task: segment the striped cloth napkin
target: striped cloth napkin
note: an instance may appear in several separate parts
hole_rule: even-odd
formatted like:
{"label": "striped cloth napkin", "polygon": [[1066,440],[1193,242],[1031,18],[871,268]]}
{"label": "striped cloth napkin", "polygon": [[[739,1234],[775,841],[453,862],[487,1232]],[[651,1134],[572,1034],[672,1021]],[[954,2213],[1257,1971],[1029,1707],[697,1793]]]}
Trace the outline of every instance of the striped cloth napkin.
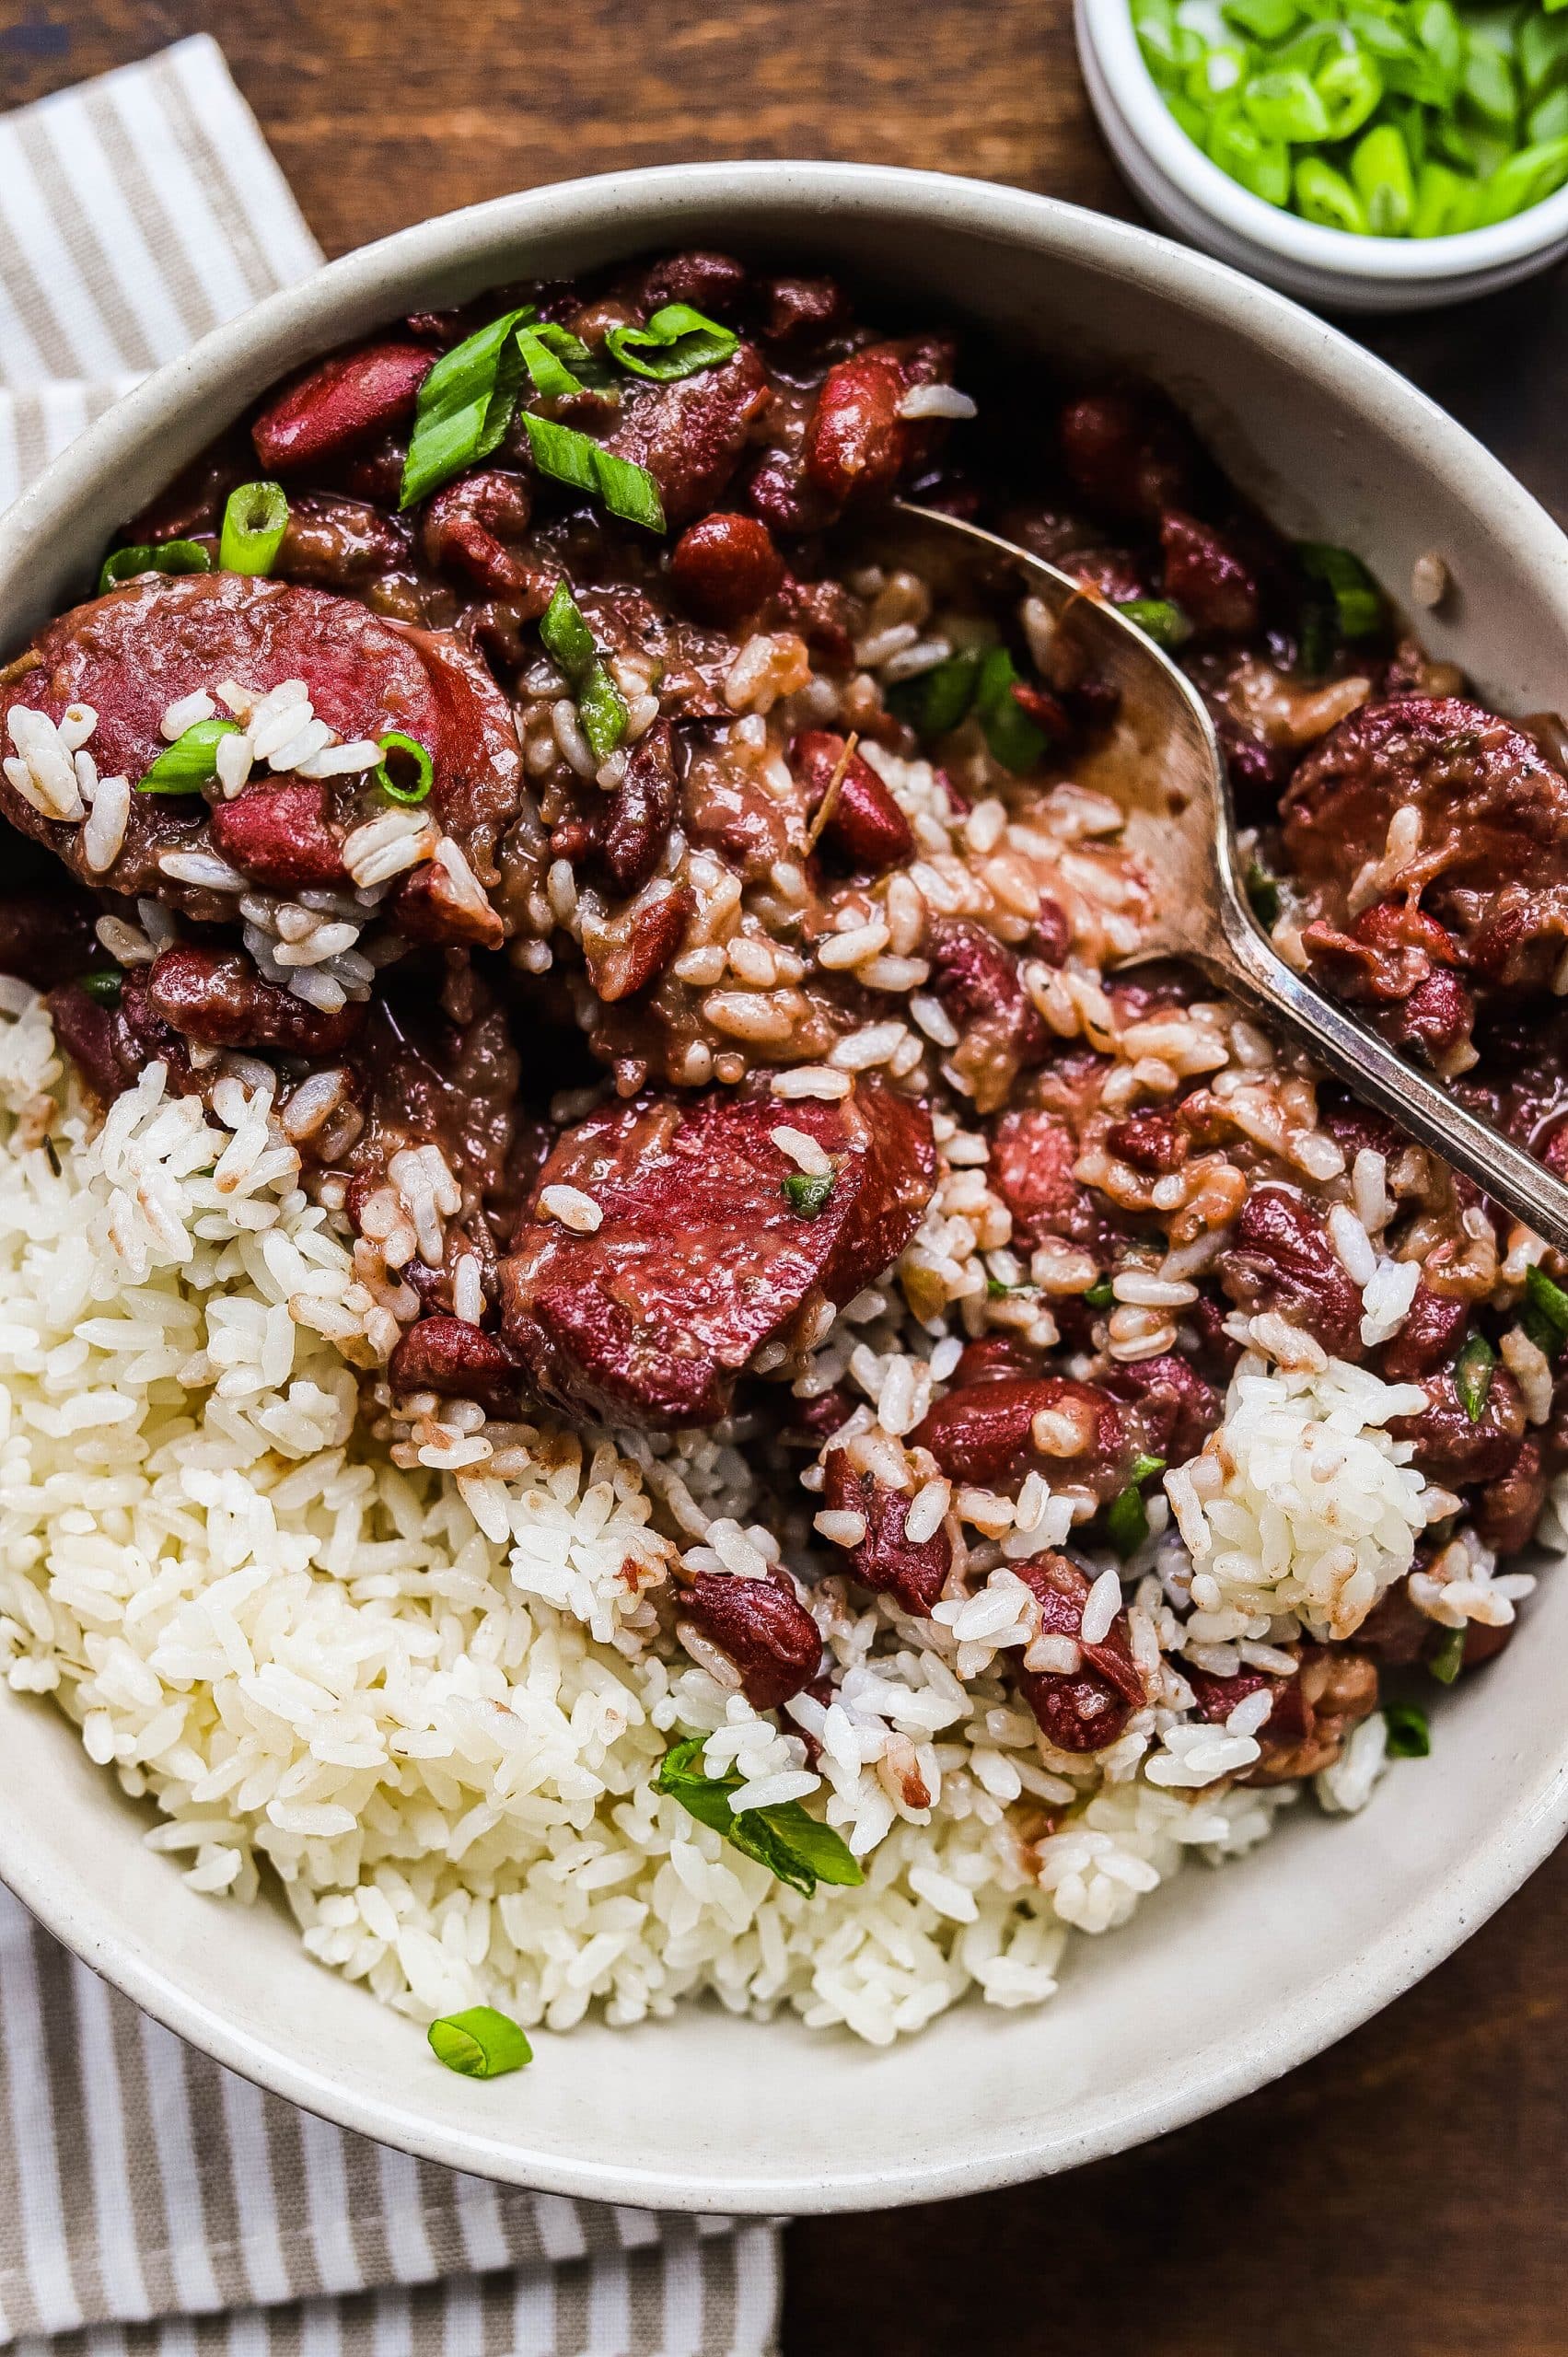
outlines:
{"label": "striped cloth napkin", "polygon": [[[381,2149],[265,2096],[170,2036],[57,1947],[0,1889],[0,2340],[35,2356],[78,2349],[88,2357],[761,2357],[774,2345],[779,2270],[773,2227],[649,2214],[502,2189]],[[0,507],[121,390],[208,329],[318,266],[319,252],[213,40],[203,37],[0,119]]]}

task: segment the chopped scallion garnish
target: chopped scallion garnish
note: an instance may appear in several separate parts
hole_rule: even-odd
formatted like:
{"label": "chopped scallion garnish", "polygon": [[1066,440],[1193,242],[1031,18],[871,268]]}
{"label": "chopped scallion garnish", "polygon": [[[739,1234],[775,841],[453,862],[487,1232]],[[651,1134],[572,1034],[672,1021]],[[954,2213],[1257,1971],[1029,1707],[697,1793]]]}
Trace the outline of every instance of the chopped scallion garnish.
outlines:
{"label": "chopped scallion garnish", "polygon": [[782,1190],[792,1210],[801,1217],[816,1219],[829,1202],[833,1185],[832,1174],[810,1174],[796,1171],[786,1176],[782,1182]]}
{"label": "chopped scallion garnish", "polygon": [[601,498],[612,514],[656,532],[664,530],[666,519],[657,485],[648,470],[612,453],[583,433],[526,412],[521,422],[528,435],[534,461],[540,472]]}
{"label": "chopped scallion garnish", "polygon": [[601,657],[588,625],[564,580],[558,584],[540,624],[541,641],[572,688],[583,730],[598,761],[606,761],[621,743],[630,719],[627,706]]}
{"label": "chopped scallion garnish", "polygon": [[1105,1509],[1105,1527],[1108,1542],[1122,1560],[1133,1554],[1149,1536],[1150,1526],[1142,1485],[1165,1468],[1165,1458],[1141,1453],[1131,1467],[1128,1482]]}
{"label": "chopped scallion garnish", "polygon": [[1555,1356],[1568,1340],[1568,1294],[1538,1267],[1531,1265],[1526,1271],[1526,1306],[1523,1321],[1527,1335],[1551,1357]]}
{"label": "chopped scallion garnish", "polygon": [[819,1883],[857,1887],[865,1880],[862,1870],[841,1836],[794,1801],[735,1814],[729,1797],[745,1781],[738,1770],[715,1779],[703,1766],[706,1736],[700,1735],[678,1742],[668,1751],[655,1779],[655,1790],[676,1799],[697,1821],[718,1832],[730,1845],[808,1898]]}
{"label": "chopped scallion garnish", "polygon": [[1007,771],[1020,774],[1037,766],[1045,756],[1048,741],[1044,732],[1027,715],[1012,692],[1020,677],[1006,647],[995,646],[987,651],[981,663],[974,691],[974,708],[992,755]]}
{"label": "chopped scallion garnish", "polygon": [[1393,1704],[1386,1707],[1383,1713],[1387,1731],[1387,1757],[1398,1759],[1428,1757],[1431,1750],[1430,1726],[1426,1713],[1417,1706],[1409,1704]]}
{"label": "chopped scallion garnish", "polygon": [[727,362],[738,348],[738,338],[733,331],[711,320],[689,305],[674,302],[654,312],[644,327],[611,327],[605,335],[606,346],[619,364],[636,375],[657,381],[671,381]]}
{"label": "chopped scallion garnish", "polygon": [[1489,1341],[1478,1332],[1467,1340],[1456,1359],[1453,1378],[1456,1391],[1471,1422],[1479,1422],[1484,1411],[1490,1392],[1497,1354]]}
{"label": "chopped scallion garnish", "polygon": [[512,2073],[529,2063],[533,2058],[530,2044],[521,2026],[493,2007],[482,2005],[431,2022],[427,2035],[432,2050],[446,2067],[465,2076],[488,2079]]}
{"label": "chopped scallion garnish", "polygon": [[1465,1653],[1466,1629],[1462,1626],[1446,1631],[1439,1644],[1429,1657],[1427,1666],[1432,1677],[1443,1685],[1452,1685],[1459,1674]]}
{"label": "chopped scallion garnish", "polygon": [[238,732],[234,721],[213,718],[194,723],[159,754],[138,783],[138,791],[169,795],[199,793],[216,774],[216,750],[224,737]]}
{"label": "chopped scallion garnish", "polygon": [[1385,608],[1381,591],[1360,558],[1348,550],[1328,543],[1298,542],[1297,554],[1308,579],[1322,586],[1331,597],[1338,635],[1352,643],[1377,635],[1384,626]]}
{"label": "chopped scallion garnish", "polygon": [[888,691],[886,700],[898,717],[912,728],[923,743],[929,743],[950,732],[966,717],[973,703],[981,668],[980,656],[971,650],[950,656],[912,679],[897,683]]}
{"label": "chopped scallion garnish", "polygon": [[114,550],[104,561],[98,584],[99,595],[149,571],[174,575],[211,571],[212,563],[209,552],[199,543],[189,540],[174,540],[152,545],[140,545]]}
{"label": "chopped scallion garnish", "polygon": [[1181,608],[1172,600],[1150,598],[1121,601],[1116,609],[1166,652],[1175,652],[1192,635],[1192,624]]}
{"label": "chopped scallion garnish", "polygon": [[86,974],[80,978],[78,986],[90,997],[106,1005],[114,1005],[119,1003],[124,981],[124,970],[116,965]]}
{"label": "chopped scallion garnish", "polygon": [[377,739],[382,759],[372,774],[373,784],[393,802],[411,806],[424,802],[433,788],[434,764],[430,752],[419,740],[401,731],[391,731]]}
{"label": "chopped scallion garnish", "polygon": [[288,499],[278,482],[261,480],[237,486],[228,495],[221,528],[219,566],[225,572],[254,575],[271,575],[289,523]]}
{"label": "chopped scallion garnish", "polygon": [[1109,1274],[1102,1274],[1086,1291],[1082,1297],[1087,1306],[1097,1309],[1109,1308],[1114,1301],[1113,1281]]}
{"label": "chopped scallion garnish", "polygon": [[1278,881],[1255,856],[1249,867],[1244,880],[1249,902],[1265,930],[1271,931],[1278,921],[1281,911],[1281,894]]}

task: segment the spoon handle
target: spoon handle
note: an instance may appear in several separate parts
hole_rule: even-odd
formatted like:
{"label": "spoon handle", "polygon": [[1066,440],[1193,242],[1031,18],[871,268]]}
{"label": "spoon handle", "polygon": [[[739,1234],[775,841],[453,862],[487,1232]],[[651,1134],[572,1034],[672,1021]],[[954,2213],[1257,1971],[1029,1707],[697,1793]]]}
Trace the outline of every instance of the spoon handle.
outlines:
{"label": "spoon handle", "polygon": [[1227,985],[1290,1031],[1313,1056],[1415,1140],[1469,1178],[1516,1218],[1553,1246],[1568,1252],[1568,1187],[1528,1153],[1469,1111],[1433,1078],[1410,1064],[1368,1026],[1360,1023],[1283,960],[1258,929],[1230,875],[1222,878],[1218,911],[1225,941],[1224,964]]}

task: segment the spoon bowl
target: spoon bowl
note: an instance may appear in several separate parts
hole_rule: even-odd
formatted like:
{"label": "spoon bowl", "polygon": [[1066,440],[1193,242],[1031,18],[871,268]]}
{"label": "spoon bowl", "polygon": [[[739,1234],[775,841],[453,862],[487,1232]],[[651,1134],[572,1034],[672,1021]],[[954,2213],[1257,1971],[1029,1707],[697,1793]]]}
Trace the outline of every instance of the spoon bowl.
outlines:
{"label": "spoon bowl", "polygon": [[1404,1060],[1383,1038],[1283,959],[1256,921],[1242,881],[1234,805],[1224,755],[1208,711],[1193,684],[1146,632],[1120,610],[1047,561],[969,521],[907,502],[901,512],[930,547],[951,557],[960,543],[993,572],[1008,567],[1047,608],[1086,668],[1117,691],[1120,720],[1110,747],[1077,767],[1078,781],[1108,792],[1125,810],[1128,844],[1159,886],[1157,919],[1127,966],[1172,956],[1188,961],[1277,1028],[1419,1144],[1434,1151],[1548,1243],[1568,1251],[1568,1187],[1526,1151],[1460,1104],[1435,1078]]}

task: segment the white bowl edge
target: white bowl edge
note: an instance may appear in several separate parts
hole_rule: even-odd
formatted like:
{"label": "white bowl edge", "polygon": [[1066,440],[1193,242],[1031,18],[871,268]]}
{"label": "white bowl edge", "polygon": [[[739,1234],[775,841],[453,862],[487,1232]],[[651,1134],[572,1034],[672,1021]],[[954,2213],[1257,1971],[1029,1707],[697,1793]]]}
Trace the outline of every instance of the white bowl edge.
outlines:
{"label": "white bowl edge", "polygon": [[[1107,1945],[1079,1940],[1060,1995],[1038,2014],[1001,2014],[971,2002],[895,2050],[871,2053],[785,2019],[765,2028],[694,2007],[672,2024],[541,2039],[532,2071],[486,2087],[439,2072],[414,2026],[308,1963],[282,1918],[197,1898],[132,1835],[134,1822],[52,1707],[5,1693],[8,1807],[0,1820],[0,1875],[52,1931],[168,2026],[275,2092],[354,2129],[450,2165],[555,2191],[683,2210],[763,2212],[863,2208],[956,2195],[1067,2167],[1176,2127],[1272,2079],[1367,2017],[1447,1954],[1520,1884],[1568,1825],[1568,1753],[1550,1669],[1568,1631],[1568,1585],[1535,1598],[1526,1639],[1443,1705],[1435,1759],[1397,1772],[1359,1820],[1295,1824],[1215,1879],[1194,1868]],[[70,448],[7,517],[0,556],[0,652],[86,576],[107,535],[225,420],[285,367],[397,312],[541,267],[701,238],[817,250],[928,286],[933,311],[973,304],[1004,332],[1020,333],[1072,284],[1094,316],[1059,324],[1129,366],[1146,359],[1228,437],[1224,454],[1291,528],[1333,529],[1371,553],[1392,585],[1432,537],[1449,535],[1460,595],[1430,634],[1438,652],[1465,652],[1483,688],[1506,705],[1550,702],[1568,627],[1568,544],[1533,500],[1448,417],[1339,333],[1223,268],[1123,225],[983,183],[872,167],[760,164],[667,168],[539,191],[418,226],[342,261],[218,333],[135,391]]]}

